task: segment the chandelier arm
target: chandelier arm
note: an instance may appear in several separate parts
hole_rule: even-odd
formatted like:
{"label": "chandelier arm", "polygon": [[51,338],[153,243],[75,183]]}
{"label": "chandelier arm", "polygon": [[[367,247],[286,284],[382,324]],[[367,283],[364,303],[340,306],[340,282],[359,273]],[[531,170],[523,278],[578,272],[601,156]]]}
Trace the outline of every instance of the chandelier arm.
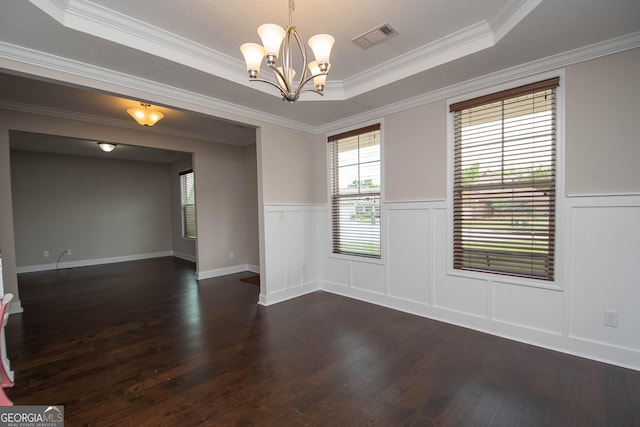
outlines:
{"label": "chandelier arm", "polygon": [[286,96],[286,94],[281,87],[277,84],[271,81],[265,79],[259,78],[253,78],[248,81],[253,82],[260,82],[267,83],[275,87],[280,91],[283,96]]}
{"label": "chandelier arm", "polygon": [[[283,72],[282,72],[274,65],[269,65],[269,66],[275,74],[279,77],[280,77],[280,81],[284,82],[285,87],[283,88],[278,84],[271,82],[274,85],[279,88],[281,92],[286,93],[290,93],[291,91],[291,87],[289,86],[288,79]],[[276,77],[276,81],[278,81],[277,79]]]}
{"label": "chandelier arm", "polygon": [[309,79],[306,78],[307,74],[307,59],[306,50],[302,41],[295,27],[293,27],[293,34],[295,39],[297,43],[302,56],[302,74],[300,77],[299,83],[295,93],[297,93],[300,89]]}
{"label": "chandelier arm", "polygon": [[303,91],[296,92],[296,99],[302,94],[308,92],[310,92],[318,94],[321,96],[324,96],[324,93],[315,89],[304,89],[306,90],[301,90]]}
{"label": "chandelier arm", "polygon": [[313,75],[307,78],[303,81],[301,81],[295,93],[296,97],[296,98],[301,94],[305,92],[315,92],[321,94],[319,95],[323,95],[324,94],[320,91],[313,89],[308,89],[302,90],[305,85],[315,77],[324,76],[328,75],[328,72],[324,72],[326,73],[321,73]]}
{"label": "chandelier arm", "polygon": [[285,87],[286,93],[291,93],[293,79],[289,79],[290,73],[291,67],[292,69],[291,58],[292,53],[291,51],[290,40],[291,32],[296,30],[290,25],[285,28],[286,34],[280,49],[280,59],[282,71],[277,70],[275,63],[272,67],[277,74],[281,79]]}

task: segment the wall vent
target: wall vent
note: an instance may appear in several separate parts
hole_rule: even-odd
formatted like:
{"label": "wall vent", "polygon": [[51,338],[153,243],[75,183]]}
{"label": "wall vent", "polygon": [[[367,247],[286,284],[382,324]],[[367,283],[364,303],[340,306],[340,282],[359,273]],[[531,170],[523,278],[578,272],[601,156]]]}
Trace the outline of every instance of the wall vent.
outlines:
{"label": "wall vent", "polygon": [[390,24],[386,23],[361,35],[351,40],[362,49],[366,49],[372,46],[380,43],[399,33],[395,30]]}

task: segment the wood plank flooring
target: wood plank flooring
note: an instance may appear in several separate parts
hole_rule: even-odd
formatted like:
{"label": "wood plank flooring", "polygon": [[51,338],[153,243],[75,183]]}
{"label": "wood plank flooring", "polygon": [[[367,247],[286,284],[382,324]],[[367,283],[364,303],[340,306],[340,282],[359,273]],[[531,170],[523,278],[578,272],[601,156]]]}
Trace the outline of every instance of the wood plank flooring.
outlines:
{"label": "wood plank flooring", "polygon": [[5,393],[18,405],[64,405],[66,426],[196,426],[200,425],[223,426],[407,426],[640,426],[640,373],[511,341],[322,292],[268,307],[257,305],[259,287],[242,281],[250,272],[195,282],[193,264],[170,257],[151,260],[19,275],[19,289],[25,313],[10,316],[6,329],[9,355],[17,384]]}

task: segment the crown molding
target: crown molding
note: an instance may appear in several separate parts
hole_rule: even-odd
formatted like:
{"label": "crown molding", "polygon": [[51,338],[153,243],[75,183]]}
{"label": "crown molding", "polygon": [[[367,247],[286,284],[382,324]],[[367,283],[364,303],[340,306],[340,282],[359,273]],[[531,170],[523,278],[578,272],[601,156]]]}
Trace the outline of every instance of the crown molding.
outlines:
{"label": "crown molding", "polygon": [[[243,61],[162,29],[87,0],[28,0],[33,4],[64,26],[91,35],[196,69],[279,98],[280,94],[268,85],[254,84],[247,78]],[[498,11],[491,17],[454,33],[339,82],[329,82],[322,97],[315,96],[301,97],[299,101],[328,101],[345,100],[356,96],[492,46],[539,4],[543,0],[506,0]]]}
{"label": "crown molding", "polygon": [[306,132],[312,132],[314,128],[302,123],[250,108],[149,80],[38,51],[0,41],[0,57],[2,68],[74,84],[78,84],[112,93],[127,94],[127,97],[140,98],[162,104],[158,99],[169,99],[176,105],[175,101],[182,101],[180,107],[216,116],[223,117],[233,114],[257,122],[265,122]]}
{"label": "crown molding", "polygon": [[543,0],[512,0],[504,2],[502,6],[489,20],[485,20],[458,31],[408,53],[394,58],[371,69],[348,78],[344,82],[346,99],[359,95],[421,72],[472,54],[493,46],[533,10]]}
{"label": "crown molding", "polygon": [[[318,135],[327,133],[433,102],[457,96],[487,87],[564,67],[597,58],[640,47],[640,32],[623,36],[517,66],[430,92],[374,110],[316,127],[209,97],[120,73],[3,42],[0,42],[0,59],[2,68],[76,84],[82,81],[84,85],[98,89],[116,93],[134,92],[141,98],[152,100],[157,97],[170,99],[182,107],[203,113],[226,118],[228,113],[251,120],[256,124],[264,122]],[[80,116],[74,112],[72,118],[77,119],[82,116],[84,120],[100,123],[104,119],[86,115]],[[56,115],[55,111],[44,109],[31,110],[39,114]],[[111,122],[106,124],[118,125]]]}
{"label": "crown molding", "polygon": [[95,124],[129,129],[148,133],[152,133],[208,142],[240,146],[246,145],[246,143],[232,140],[227,140],[219,139],[211,135],[204,136],[201,134],[164,127],[159,128],[154,126],[147,127],[143,127],[129,120],[112,119],[80,112],[27,104],[4,100],[0,100],[0,109],[57,118],[87,122]]}
{"label": "crown molding", "polygon": [[496,43],[500,40],[542,2],[542,0],[514,0],[504,2],[500,8],[494,14],[489,20],[489,24],[493,30],[494,38],[494,43]]}
{"label": "crown molding", "polygon": [[193,68],[203,72],[217,76],[241,85],[253,87],[244,73],[240,71],[246,67],[242,61],[175,34],[87,0],[29,0],[30,2],[64,26],[97,37]]}
{"label": "crown molding", "polygon": [[482,21],[429,44],[394,58],[371,69],[367,70],[348,78],[344,82],[346,99],[362,94],[418,73],[493,46],[493,32],[486,21]]}
{"label": "crown molding", "polygon": [[315,134],[327,134],[339,129],[349,128],[364,122],[378,119],[385,116],[438,101],[444,100],[488,87],[546,72],[560,69],[567,66],[640,47],[640,32],[619,37],[513,67],[423,94],[373,110],[324,125],[316,127]]}
{"label": "crown molding", "polygon": [[168,128],[147,127],[141,128],[141,126],[129,120],[112,119],[80,112],[64,110],[56,108],[20,103],[6,100],[0,100],[0,109],[38,115],[93,123],[96,124],[116,127],[173,136],[191,139],[236,145],[241,145],[233,141],[219,140],[208,136],[205,138],[199,134],[175,130]]}

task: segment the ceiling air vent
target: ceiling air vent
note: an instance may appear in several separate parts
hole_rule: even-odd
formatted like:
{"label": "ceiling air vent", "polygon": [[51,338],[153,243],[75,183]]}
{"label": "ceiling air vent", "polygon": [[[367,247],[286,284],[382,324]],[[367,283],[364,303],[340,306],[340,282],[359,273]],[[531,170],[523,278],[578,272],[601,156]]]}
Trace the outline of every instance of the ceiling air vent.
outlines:
{"label": "ceiling air vent", "polygon": [[357,37],[351,40],[362,49],[366,49],[372,46],[380,43],[393,36],[397,34],[397,32],[390,24],[386,23]]}

